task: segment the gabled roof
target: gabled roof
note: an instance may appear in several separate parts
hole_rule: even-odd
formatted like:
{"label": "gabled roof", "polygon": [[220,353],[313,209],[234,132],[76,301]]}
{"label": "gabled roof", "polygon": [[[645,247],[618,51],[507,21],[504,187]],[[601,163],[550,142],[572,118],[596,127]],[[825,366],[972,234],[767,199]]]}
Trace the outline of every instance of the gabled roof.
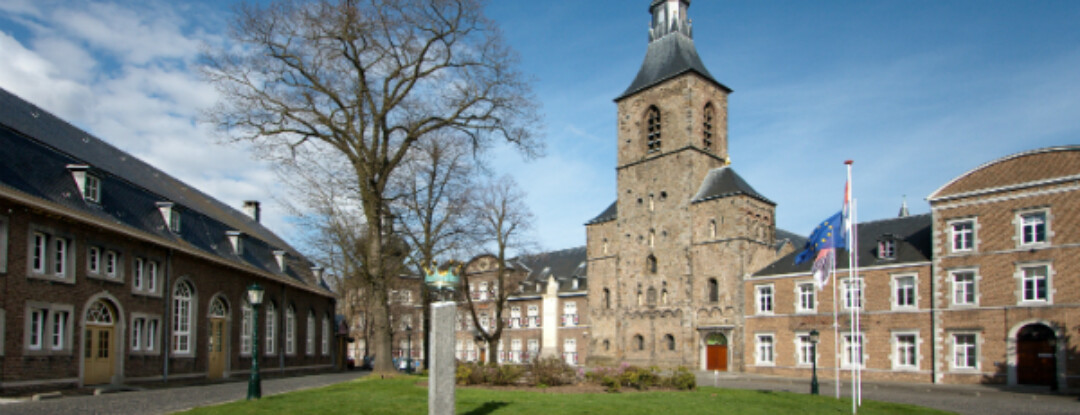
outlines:
{"label": "gabled roof", "polygon": [[714,199],[724,198],[737,195],[745,195],[771,205],[775,206],[776,204],[756,191],[729,166],[711,170],[707,175],[697,193],[692,199],[692,203],[696,203]]}
{"label": "gabled roof", "polygon": [[637,75],[631,85],[614,101],[619,101],[638,92],[683,74],[691,72],[695,73],[729,93],[731,89],[718,82],[705,67],[697,52],[692,39],[681,34],[677,33],[657,39],[649,44],[644,61]]}
{"label": "gabled roof", "polygon": [[585,226],[592,225],[602,223],[614,220],[617,218],[617,201],[615,201],[599,215],[586,223]]}
{"label": "gabled roof", "polygon": [[[89,216],[106,223],[123,227],[174,245],[254,268],[283,281],[301,285],[325,294],[329,293],[324,281],[316,281],[309,268],[313,265],[297,251],[253,219],[105,142],[0,88],[0,187]],[[100,179],[102,191],[100,203],[89,203],[84,201],[67,165],[89,165],[91,174]],[[173,202],[181,216],[181,228],[178,236],[168,230],[156,203]],[[243,233],[244,248],[241,256],[235,254],[226,234],[229,230]],[[274,254],[277,249],[289,253],[286,273],[281,273]]]}
{"label": "gabled roof", "polygon": [[[523,265],[522,269],[528,270],[528,274],[523,283],[526,292],[531,291],[536,283],[546,283],[550,277],[554,277],[559,284],[558,292],[571,291],[582,291],[587,290],[587,268],[586,247],[582,246],[573,248],[520,257],[515,259],[513,263]],[[578,287],[574,290],[573,283],[574,278],[578,280]]]}
{"label": "gabled roof", "polygon": [[[858,241],[858,263],[861,268],[888,265],[930,262],[932,246],[932,219],[930,214],[919,215],[860,223],[857,227]],[[803,250],[803,246],[797,246],[796,251],[783,257],[753,275],[758,277],[805,273],[810,273],[813,261],[807,261],[798,265],[794,264],[795,257]],[[895,241],[895,259],[878,259],[878,241],[889,238]],[[837,251],[836,269],[847,269],[849,265],[847,250]]]}

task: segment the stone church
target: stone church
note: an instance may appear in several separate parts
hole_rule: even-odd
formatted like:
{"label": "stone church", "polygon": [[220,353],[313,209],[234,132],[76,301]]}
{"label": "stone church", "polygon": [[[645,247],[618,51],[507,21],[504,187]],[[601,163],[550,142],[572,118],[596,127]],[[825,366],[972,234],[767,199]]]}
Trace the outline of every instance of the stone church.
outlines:
{"label": "stone church", "polygon": [[589,283],[588,304],[592,326],[589,343],[590,364],[623,363],[688,367],[694,369],[737,370],[744,365],[743,312],[747,300],[741,290],[743,278],[802,246],[803,239],[775,228],[775,203],[758,192],[733,169],[728,151],[727,106],[730,89],[715,79],[704,66],[696,50],[688,11],[690,0],[652,0],[650,7],[652,18],[647,52],[639,73],[624,93],[617,97],[617,198],[606,210],[586,224]]}

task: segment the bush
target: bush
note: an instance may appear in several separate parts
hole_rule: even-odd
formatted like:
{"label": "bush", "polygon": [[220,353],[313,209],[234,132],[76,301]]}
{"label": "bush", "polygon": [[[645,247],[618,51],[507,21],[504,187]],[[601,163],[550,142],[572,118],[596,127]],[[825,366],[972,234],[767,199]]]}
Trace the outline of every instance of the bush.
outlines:
{"label": "bush", "polygon": [[516,384],[522,377],[524,373],[524,368],[516,365],[504,365],[489,368],[488,378],[493,385],[509,385]]}
{"label": "bush", "polygon": [[694,390],[696,387],[696,376],[685,367],[678,367],[664,382],[667,387],[678,390]]}
{"label": "bush", "polygon": [[576,379],[576,373],[573,367],[566,364],[563,360],[556,357],[551,357],[547,358],[538,358],[529,364],[529,370],[532,376],[530,381],[534,385],[558,386],[562,385],[573,384]]}
{"label": "bush", "polygon": [[622,386],[631,387],[641,390],[650,388],[659,384],[660,376],[654,372],[654,368],[640,368],[633,366],[629,366],[624,369],[619,377],[619,382]]}

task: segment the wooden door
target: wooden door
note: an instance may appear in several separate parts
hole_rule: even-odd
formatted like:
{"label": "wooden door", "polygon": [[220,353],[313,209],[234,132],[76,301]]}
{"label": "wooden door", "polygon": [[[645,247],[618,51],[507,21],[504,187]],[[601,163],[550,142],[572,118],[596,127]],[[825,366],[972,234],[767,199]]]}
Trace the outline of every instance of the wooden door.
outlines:
{"label": "wooden door", "polygon": [[1017,380],[1019,384],[1052,386],[1055,382],[1056,356],[1053,344],[1055,335],[1052,330],[1045,326],[1039,325],[1023,327],[1017,337]]}
{"label": "wooden door", "polygon": [[710,346],[707,346],[707,370],[727,371],[727,357],[728,353],[727,346],[721,346],[714,345]]}
{"label": "wooden door", "polygon": [[219,379],[223,377],[225,364],[225,324],[226,320],[223,318],[210,318],[210,331],[208,347],[209,347],[208,360],[208,373],[207,375],[209,379]]}
{"label": "wooden door", "polygon": [[88,326],[84,334],[84,385],[92,385],[110,383],[114,373],[114,358],[113,345],[115,341],[113,327],[95,326]]}

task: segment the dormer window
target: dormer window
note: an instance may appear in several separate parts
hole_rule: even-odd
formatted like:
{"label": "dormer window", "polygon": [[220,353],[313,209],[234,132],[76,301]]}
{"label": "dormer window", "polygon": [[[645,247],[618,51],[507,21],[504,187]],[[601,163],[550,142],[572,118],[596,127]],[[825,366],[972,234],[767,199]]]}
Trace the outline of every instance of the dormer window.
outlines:
{"label": "dormer window", "polygon": [[878,259],[896,259],[896,251],[895,240],[889,238],[879,240],[878,245]]}
{"label": "dormer window", "polygon": [[158,202],[157,205],[165,223],[167,228],[174,233],[180,233],[181,225],[181,216],[177,207],[171,202]]}
{"label": "dormer window", "polygon": [[278,266],[280,271],[284,273],[286,270],[286,251],[282,250],[275,250],[273,253]]}
{"label": "dormer window", "polygon": [[233,230],[234,231],[227,231],[226,234],[233,249],[234,255],[243,255],[243,251],[242,238],[243,234],[242,232]]}
{"label": "dormer window", "polygon": [[101,181],[99,177],[93,174],[89,173],[90,168],[86,165],[71,164],[67,166],[68,170],[72,173],[73,177],[80,192],[86,202],[95,203],[100,203],[101,197]]}

